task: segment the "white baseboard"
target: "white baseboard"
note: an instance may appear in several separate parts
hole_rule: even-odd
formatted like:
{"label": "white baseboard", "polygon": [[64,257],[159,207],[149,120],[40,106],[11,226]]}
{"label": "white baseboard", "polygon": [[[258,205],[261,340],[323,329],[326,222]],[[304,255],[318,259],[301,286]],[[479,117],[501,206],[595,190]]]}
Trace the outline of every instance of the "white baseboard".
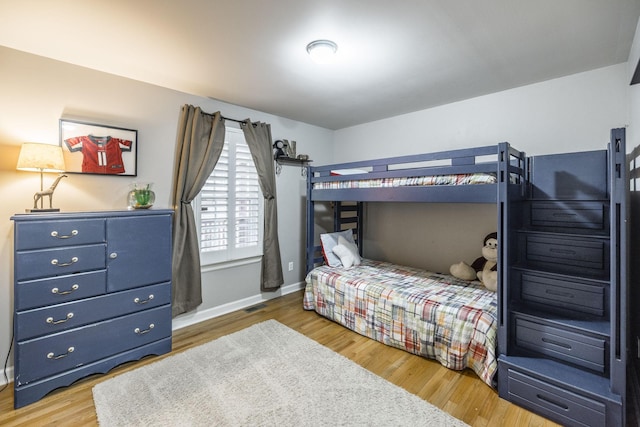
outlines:
{"label": "white baseboard", "polygon": [[[294,284],[282,287],[278,292],[260,294],[237,301],[208,309],[192,313],[188,313],[179,316],[172,321],[172,330],[176,330],[235,311],[239,310],[285,295],[298,291],[304,287],[304,282],[299,282]],[[13,383],[14,371],[13,366],[8,366],[6,373],[9,379],[9,383]],[[7,383],[0,373],[0,388]]]}
{"label": "white baseboard", "polygon": [[14,373],[14,369],[12,365],[8,366],[7,367],[6,374],[8,378],[8,382],[6,381],[5,380],[3,375],[0,375],[0,388],[1,388],[6,385],[9,387],[7,384],[13,383]]}
{"label": "white baseboard", "polygon": [[172,330],[176,330],[229,313],[247,308],[265,301],[295,292],[304,288],[304,282],[299,282],[294,284],[281,287],[277,292],[263,293],[219,306],[200,311],[198,310],[180,315],[173,319]]}

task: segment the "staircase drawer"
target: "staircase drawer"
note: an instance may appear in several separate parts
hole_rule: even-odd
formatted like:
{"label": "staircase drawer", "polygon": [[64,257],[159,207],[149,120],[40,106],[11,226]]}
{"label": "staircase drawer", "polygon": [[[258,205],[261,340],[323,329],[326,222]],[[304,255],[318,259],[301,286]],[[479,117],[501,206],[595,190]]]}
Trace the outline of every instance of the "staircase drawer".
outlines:
{"label": "staircase drawer", "polygon": [[105,223],[104,219],[76,219],[64,220],[56,220],[32,222],[22,222],[16,223],[15,237],[17,251],[33,249],[49,248],[67,246],[73,246],[105,242]]}
{"label": "staircase drawer", "polygon": [[584,367],[600,373],[605,373],[605,351],[606,343],[605,339],[601,339],[581,334],[540,322],[535,322],[521,318],[516,315],[515,324],[516,344],[520,347],[563,361]]}
{"label": "staircase drawer", "polygon": [[36,380],[96,361],[102,358],[116,354],[167,337],[171,336],[171,310],[170,305],[164,306],[77,328],[44,337],[17,343],[16,350],[16,371],[18,374],[15,379],[17,387]]}
{"label": "staircase drawer", "polygon": [[604,316],[606,312],[606,304],[605,306],[607,288],[605,284],[598,282],[592,282],[585,283],[564,278],[557,278],[531,273],[522,273],[521,278],[521,297],[523,301],[542,304],[547,307],[552,307],[563,310],[571,310],[580,313],[590,314],[600,316]]}
{"label": "staircase drawer", "polygon": [[555,236],[525,235],[525,254],[528,265],[539,265],[558,272],[575,272],[588,275],[605,276],[608,272],[608,241],[601,239]]}
{"label": "staircase drawer", "polygon": [[605,230],[605,219],[606,205],[602,203],[588,203],[578,204],[566,202],[561,205],[550,203],[535,203],[531,205],[531,225],[537,227],[560,227],[563,229],[569,228],[587,230]]}
{"label": "staircase drawer", "polygon": [[542,415],[566,425],[604,426],[606,422],[606,408],[605,404],[577,394],[567,389],[550,384],[509,368],[507,382],[509,400]]}
{"label": "staircase drawer", "polygon": [[136,312],[170,303],[170,283],[165,283],[127,291],[94,297],[78,301],[25,311],[18,312],[15,332],[17,341],[21,341],[39,336],[55,333],[127,314]]}

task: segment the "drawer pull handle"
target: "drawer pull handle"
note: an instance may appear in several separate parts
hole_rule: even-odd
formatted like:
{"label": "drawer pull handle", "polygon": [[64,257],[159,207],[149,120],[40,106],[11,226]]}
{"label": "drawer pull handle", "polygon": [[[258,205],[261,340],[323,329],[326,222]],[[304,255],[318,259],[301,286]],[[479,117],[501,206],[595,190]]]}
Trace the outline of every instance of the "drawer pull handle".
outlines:
{"label": "drawer pull handle", "polygon": [[556,291],[549,289],[548,289],[544,292],[550,295],[558,296],[568,298],[574,298],[574,294],[567,292],[562,292]]}
{"label": "drawer pull handle", "polygon": [[151,331],[155,326],[153,323],[151,324],[150,324],[148,329],[144,330],[142,330],[139,328],[135,328],[134,332],[139,335],[143,335]]}
{"label": "drawer pull handle", "polygon": [[152,294],[150,294],[147,300],[141,300],[141,299],[137,297],[134,299],[134,303],[137,304],[141,304],[139,305],[145,304],[149,302],[154,299],[154,295]]}
{"label": "drawer pull handle", "polygon": [[61,235],[57,232],[59,231],[53,231],[51,232],[51,236],[59,239],[68,239],[78,235],[78,230],[74,230],[76,229],[72,230],[70,235]]}
{"label": "drawer pull handle", "polygon": [[53,317],[49,317],[46,319],[46,323],[55,325],[59,324],[64,323],[73,318],[74,316],[75,315],[71,312],[67,314],[65,318],[58,320],[54,320]]}
{"label": "drawer pull handle", "polygon": [[553,340],[549,339],[545,337],[542,337],[542,341],[548,344],[554,345],[570,350],[572,349],[571,345]]}
{"label": "drawer pull handle", "polygon": [[578,215],[574,213],[556,213],[558,212],[552,214],[554,215],[552,216],[557,217],[575,217]]}
{"label": "drawer pull handle", "polygon": [[576,252],[572,250],[562,249],[552,248],[551,247],[550,252],[554,253],[570,255],[575,255],[576,253]]}
{"label": "drawer pull handle", "polygon": [[52,265],[55,265],[59,267],[64,267],[72,265],[77,262],[79,261],[78,257],[73,257],[70,262],[62,263],[60,263],[57,259],[53,259],[51,262]]}
{"label": "drawer pull handle", "polygon": [[535,395],[538,399],[555,406],[560,408],[564,410],[569,410],[569,406],[563,403],[547,398],[547,397],[540,394]]}
{"label": "drawer pull handle", "polygon": [[47,358],[50,359],[56,360],[61,359],[68,356],[70,353],[74,352],[75,348],[73,347],[69,347],[67,351],[67,353],[63,353],[58,355],[56,355],[52,352],[51,352],[47,354]]}
{"label": "drawer pull handle", "polygon": [[52,289],[51,291],[53,294],[62,295],[66,295],[70,294],[79,289],[79,285],[77,284],[73,284],[75,285],[72,285],[71,289],[66,291],[60,291],[57,287]]}

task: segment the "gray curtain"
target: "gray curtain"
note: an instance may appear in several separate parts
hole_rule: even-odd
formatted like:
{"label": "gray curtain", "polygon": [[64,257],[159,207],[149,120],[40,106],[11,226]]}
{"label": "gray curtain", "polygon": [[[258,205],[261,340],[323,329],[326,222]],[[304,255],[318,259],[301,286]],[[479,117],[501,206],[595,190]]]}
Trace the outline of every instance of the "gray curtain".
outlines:
{"label": "gray curtain", "polygon": [[279,245],[277,223],[277,210],[276,185],[270,125],[263,123],[253,123],[248,119],[242,123],[242,128],[259,176],[260,185],[264,199],[264,232],[261,283],[261,290],[266,291],[275,291],[284,283]]}
{"label": "gray curtain", "polygon": [[198,194],[213,170],[223,149],[225,134],[225,125],[219,112],[212,115],[202,112],[199,107],[184,105],[181,110],[178,126],[174,172],[173,191],[174,220],[173,227],[172,294],[173,305],[172,310],[173,316],[193,310],[202,303],[200,251],[198,241],[198,228],[195,221],[191,202]]}

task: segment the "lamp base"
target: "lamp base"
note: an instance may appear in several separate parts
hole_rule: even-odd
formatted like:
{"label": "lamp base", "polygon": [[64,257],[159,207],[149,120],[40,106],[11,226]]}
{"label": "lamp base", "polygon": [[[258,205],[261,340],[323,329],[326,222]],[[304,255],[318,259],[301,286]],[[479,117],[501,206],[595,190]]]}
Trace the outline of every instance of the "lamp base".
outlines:
{"label": "lamp base", "polygon": [[58,208],[44,208],[40,209],[25,209],[25,212],[28,213],[45,213],[58,212],[61,210]]}

